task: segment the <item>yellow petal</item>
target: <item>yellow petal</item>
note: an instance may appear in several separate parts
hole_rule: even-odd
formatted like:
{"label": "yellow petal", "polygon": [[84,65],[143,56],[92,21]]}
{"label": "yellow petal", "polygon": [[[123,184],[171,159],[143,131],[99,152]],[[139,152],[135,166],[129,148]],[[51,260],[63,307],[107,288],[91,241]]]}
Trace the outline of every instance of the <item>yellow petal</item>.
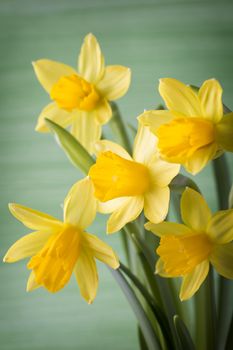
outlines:
{"label": "yellow petal", "polygon": [[131,221],[135,220],[140,214],[143,208],[144,200],[142,196],[137,196],[135,197],[129,197],[120,208],[113,212],[113,213],[110,217],[107,223],[107,233],[113,233],[120,230],[124,225]]}
{"label": "yellow petal", "polygon": [[34,232],[24,236],[15,242],[9,249],[4,257],[4,262],[11,263],[15,262],[20,260],[34,255],[38,253],[43,247],[51,235],[51,233],[49,232]]}
{"label": "yellow petal", "polygon": [[97,122],[95,118],[95,114],[92,112],[81,111],[77,111],[72,114],[74,119],[72,125],[71,132],[74,136],[83,146],[90,154],[93,154],[94,150],[94,146],[96,142],[100,139],[101,135],[101,125]]}
{"label": "yellow petal", "polygon": [[98,42],[96,38],[93,34],[89,33],[84,39],[83,45],[82,45],[79,57],[78,63],[78,67],[80,75],[86,79],[88,81],[92,83],[95,83],[101,79],[104,73],[104,58],[101,52],[101,50]]}
{"label": "yellow petal", "polygon": [[111,213],[121,207],[126,200],[127,202],[127,197],[122,197],[118,198],[115,198],[111,200],[104,202],[102,202],[98,201],[98,206],[97,204],[98,210],[99,212],[104,214]]}
{"label": "yellow petal", "polygon": [[209,222],[211,218],[211,212],[204,198],[199,193],[195,191],[190,188],[186,188],[181,198],[181,213],[183,221],[187,226],[193,229],[198,232],[200,232],[205,231]]}
{"label": "yellow petal", "polygon": [[214,250],[211,255],[210,260],[213,265],[219,274],[229,279],[233,279],[233,242],[230,243],[222,245],[216,245]]}
{"label": "yellow petal", "polygon": [[161,258],[159,258],[156,263],[155,272],[157,274],[161,276],[161,277],[170,278],[175,276],[171,276],[165,271],[164,266],[164,264]]}
{"label": "yellow petal", "polygon": [[41,59],[32,63],[37,78],[45,90],[46,90],[49,94],[53,86],[60,78],[64,76],[68,76],[73,74],[77,74],[77,72],[73,68],[69,66],[59,62],[46,59]]}
{"label": "yellow petal", "polygon": [[33,291],[34,290],[40,287],[40,284],[39,286],[35,279],[35,275],[33,271],[32,271],[29,276],[27,283],[27,289],[26,287],[27,292]]}
{"label": "yellow petal", "polygon": [[94,196],[94,190],[93,185],[88,176],[82,180],[79,181],[73,185],[69,192],[64,201],[64,222],[79,227],[80,229],[84,229],[90,225],[93,221],[96,215],[97,205],[97,201]]}
{"label": "yellow petal", "polygon": [[155,154],[147,165],[149,169],[152,183],[153,184],[160,187],[164,187],[168,185],[174,177],[178,174],[180,169],[180,165],[178,164],[169,163],[165,161],[164,161],[156,154]]}
{"label": "yellow petal", "polygon": [[218,151],[218,147],[217,144],[213,143],[209,145],[204,147],[203,147],[198,150],[189,158],[188,162],[184,164],[184,166],[188,172],[189,172],[194,175],[195,175],[199,172],[207,165],[210,160],[214,159]]}
{"label": "yellow petal", "polygon": [[35,130],[39,132],[48,132],[50,131],[47,125],[46,126],[45,118],[46,118],[53,121],[61,126],[65,128],[66,127],[71,124],[72,120],[72,114],[68,112],[59,108],[56,103],[52,102],[43,109],[40,114],[38,118],[37,124]]}
{"label": "yellow petal", "polygon": [[149,110],[147,111],[146,111],[137,118],[141,124],[145,125],[143,126],[148,126],[152,132],[156,132],[157,130],[161,125],[169,123],[174,117],[170,111],[166,110]]}
{"label": "yellow petal", "polygon": [[135,138],[133,150],[133,159],[138,162],[146,164],[150,161],[153,155],[157,152],[157,147],[156,149],[157,143],[157,139],[155,135],[150,131],[149,127],[146,127],[139,123],[138,128],[138,130]]}
{"label": "yellow petal", "polygon": [[53,232],[58,230],[62,227],[63,223],[55,218],[49,215],[32,209],[19,204],[14,203],[10,203],[9,205],[9,209],[13,216],[14,216],[20,221],[27,227],[34,230],[43,231]]}
{"label": "yellow petal", "polygon": [[95,143],[95,154],[98,156],[100,153],[108,151],[111,151],[116,154],[126,159],[131,160],[132,160],[132,158],[124,148],[116,143],[106,140],[101,140]]}
{"label": "yellow petal", "polygon": [[77,282],[80,289],[80,292],[83,298],[90,304],[93,302],[96,296],[98,285],[98,276],[96,264],[94,259],[91,253],[87,250],[82,249],[82,251],[76,264],[74,270]]}
{"label": "yellow petal", "polygon": [[225,244],[233,240],[233,209],[229,210],[227,210],[219,211],[212,217],[208,225],[207,230],[207,231],[209,235],[216,243],[221,244]]}
{"label": "yellow petal", "polygon": [[164,220],[168,212],[169,203],[170,195],[170,191],[168,187],[161,188],[157,187],[154,187],[153,190],[149,191],[145,194],[144,211],[146,218],[154,223],[158,223]]}
{"label": "yellow petal", "polygon": [[223,114],[222,95],[222,88],[218,81],[214,79],[209,79],[204,82],[199,90],[198,95],[199,98],[201,103],[202,111],[203,111],[202,116],[212,120],[214,123],[218,123],[222,118]]}
{"label": "yellow petal", "polygon": [[172,222],[168,222],[166,221],[156,224],[155,224],[151,222],[146,223],[145,226],[146,229],[152,232],[156,235],[160,237],[161,237],[168,234],[169,235],[187,235],[192,233],[192,230],[186,226],[182,224]]}
{"label": "yellow petal", "polygon": [[164,100],[167,106],[167,108],[178,113],[182,114],[182,115],[191,117],[196,116],[201,117],[201,108],[200,103],[198,97],[191,87],[189,87],[181,82],[175,79],[169,78],[160,79],[159,90],[160,94]]}
{"label": "yellow petal", "polygon": [[117,256],[111,247],[92,234],[86,233],[85,233],[83,237],[83,243],[87,248],[91,250],[95,258],[96,258],[109,266],[114,269],[117,269],[119,266],[119,260]]}
{"label": "yellow petal", "polygon": [[102,125],[102,124],[106,124],[110,119],[112,116],[112,110],[110,105],[107,101],[106,99],[103,99],[97,106],[95,110],[95,111],[96,120]]}
{"label": "yellow petal", "polygon": [[228,151],[233,152],[233,113],[228,113],[230,114],[225,115],[221,120],[216,126],[216,142],[224,149]]}
{"label": "yellow petal", "polygon": [[198,265],[197,266],[193,271],[185,276],[184,276],[180,292],[180,297],[181,301],[182,301],[186,300],[192,297],[197,291],[200,287],[201,285],[204,281],[208,273],[209,269],[209,263],[208,261],[204,261]]}
{"label": "yellow petal", "polygon": [[108,66],[105,68],[103,78],[98,82],[97,87],[98,91],[100,91],[101,95],[105,97],[106,99],[110,101],[118,99],[124,95],[125,95],[128,90],[130,84],[131,78],[131,71],[129,68],[122,66],[112,65],[114,66]]}

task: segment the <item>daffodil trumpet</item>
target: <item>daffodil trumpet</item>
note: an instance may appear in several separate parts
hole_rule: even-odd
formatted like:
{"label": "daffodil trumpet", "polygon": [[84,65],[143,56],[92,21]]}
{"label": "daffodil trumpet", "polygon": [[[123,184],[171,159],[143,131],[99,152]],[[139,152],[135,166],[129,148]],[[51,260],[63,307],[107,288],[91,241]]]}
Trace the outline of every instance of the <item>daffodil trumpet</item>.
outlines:
{"label": "daffodil trumpet", "polygon": [[45,117],[64,127],[71,126],[71,132],[90,153],[93,153],[94,143],[101,138],[101,126],[109,121],[112,115],[112,110],[109,102],[116,100],[125,95],[129,87],[131,78],[131,72],[129,68],[119,65],[115,65],[105,66],[104,58],[99,44],[95,36],[90,33],[84,39],[78,59],[78,64],[77,69],[59,62],[46,59],[41,59],[33,62],[33,67],[36,75],[40,83],[49,95],[52,102],[43,109],[39,116],[35,131],[44,132],[48,132],[49,130],[45,122]]}
{"label": "daffodil trumpet", "polygon": [[199,172],[207,165],[209,161],[219,156],[225,151],[233,152],[233,113],[224,114],[222,99],[222,88],[219,82],[214,79],[206,80],[202,85],[198,91],[190,87],[175,79],[169,78],[162,78],[159,84],[159,91],[166,104],[168,110],[163,110],[145,111],[139,118],[140,122],[150,127],[151,131],[158,137],[158,146],[162,159],[174,163],[182,164],[189,173],[196,174]]}
{"label": "daffodil trumpet", "polygon": [[135,139],[132,158],[127,151],[120,146],[110,141],[103,140],[96,143],[97,155],[96,163],[90,168],[89,175],[93,183],[95,191],[95,196],[99,201],[98,210],[102,213],[112,213],[107,224],[107,232],[112,233],[121,229],[125,224],[136,219],[144,208],[144,213],[147,218],[154,222],[159,222],[165,219],[167,214],[169,205],[170,191],[168,186],[172,179],[178,174],[180,165],[168,163],[160,159],[158,155],[155,151],[157,141],[155,136],[150,132],[149,128],[140,125]]}
{"label": "daffodil trumpet", "polygon": [[98,274],[95,260],[97,259],[115,269],[119,268],[119,260],[112,248],[95,236],[85,231],[86,227],[90,226],[95,217],[97,204],[93,194],[93,187],[89,178],[86,178],[73,185],[64,201],[64,220],[63,222],[53,217],[18,204],[10,204],[9,208],[12,214],[27,227],[33,230],[33,232],[23,237],[14,243],[7,252],[4,258],[4,262],[11,263],[18,261],[25,258],[31,257],[27,265],[28,269],[32,270],[27,283],[27,291],[31,291],[42,286],[50,292],[56,292],[63,288],[69,281],[72,274],[74,272],[82,297],[89,303],[92,303],[96,296],[98,285]]}
{"label": "daffodil trumpet", "polygon": [[184,224],[169,222],[164,222],[157,224],[149,222],[144,226],[160,238],[160,244],[156,251],[159,257],[156,266],[156,272],[163,277],[182,277],[183,280],[180,292],[180,300],[186,300],[192,297],[200,287],[208,274],[209,270],[209,264],[212,264],[218,273],[228,279],[233,279],[233,226],[232,228],[233,213],[232,209],[220,211],[213,215],[201,194],[189,188],[184,191],[181,200],[181,213]]}

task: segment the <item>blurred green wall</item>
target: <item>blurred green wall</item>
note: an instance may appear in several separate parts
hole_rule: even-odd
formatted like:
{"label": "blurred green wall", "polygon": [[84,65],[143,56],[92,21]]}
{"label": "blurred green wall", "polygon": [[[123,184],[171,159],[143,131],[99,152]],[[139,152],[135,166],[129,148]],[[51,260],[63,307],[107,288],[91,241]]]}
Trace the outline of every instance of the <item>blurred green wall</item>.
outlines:
{"label": "blurred green wall", "polygon": [[[9,215],[7,207],[7,202],[18,202],[59,217],[61,216],[61,204],[68,189],[82,175],[70,165],[65,156],[55,143],[52,136],[35,133],[34,128],[38,114],[43,106],[48,103],[48,97],[36,80],[31,67],[31,61],[40,58],[48,58],[62,61],[74,66],[83,37],[92,31],[100,41],[107,64],[123,64],[132,68],[133,78],[130,92],[118,103],[126,119],[136,125],[136,117],[145,108],[150,109],[162,102],[155,88],[160,77],[173,77],[199,86],[203,80],[213,77],[219,79],[224,88],[224,102],[233,109],[233,32],[232,19],[233,1],[151,0],[140,1],[134,0],[84,0],[0,0],[0,78],[1,82],[0,103],[0,150],[1,170],[0,174],[1,212],[1,225],[0,248],[2,257],[7,249],[15,240],[28,231]],[[64,290],[53,296],[42,290],[27,294],[25,289],[28,273],[25,262],[11,265],[0,264],[1,281],[0,298],[0,348],[5,350],[70,349],[88,350],[92,349],[133,350],[138,349],[134,316],[105,266],[99,265],[100,275],[100,284],[97,298],[93,305],[89,306],[81,299],[74,278]],[[209,178],[212,169],[208,167],[197,178],[212,207],[216,208],[213,182]],[[121,246],[118,235],[105,237],[103,219],[95,223],[92,232],[100,235],[115,248],[122,258]]]}

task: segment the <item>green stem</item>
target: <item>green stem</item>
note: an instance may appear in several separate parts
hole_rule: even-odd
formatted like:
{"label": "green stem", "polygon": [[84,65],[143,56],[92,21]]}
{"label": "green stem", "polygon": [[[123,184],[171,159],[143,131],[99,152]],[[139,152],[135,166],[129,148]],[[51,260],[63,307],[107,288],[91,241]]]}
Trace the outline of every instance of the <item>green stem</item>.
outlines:
{"label": "green stem", "polygon": [[173,347],[172,338],[170,337],[169,328],[169,324],[167,319],[160,307],[154,300],[150,293],[148,291],[140,281],[126,266],[121,263],[119,269],[126,274],[128,278],[132,281],[147,302],[156,318],[161,329],[168,347],[168,349],[172,349]]}
{"label": "green stem", "polygon": [[122,118],[118,107],[116,103],[112,102],[111,103],[112,111],[113,115],[111,119],[109,124],[112,129],[114,133],[117,137],[119,141],[130,154],[132,153],[132,148],[131,144],[124,122]]}
{"label": "green stem", "polygon": [[146,314],[135,293],[123,275],[119,270],[120,269],[116,270],[110,269],[111,272],[113,276],[121,288],[124,293],[136,316],[139,324],[142,331],[147,344],[149,350],[161,350],[161,347],[156,334]]}
{"label": "green stem", "polygon": [[196,345],[198,350],[215,350],[216,320],[216,308],[215,304],[214,291],[213,272],[211,268],[209,273],[205,281],[197,293],[195,297],[196,305]]}
{"label": "green stem", "polygon": [[231,186],[231,181],[230,174],[228,169],[227,160],[225,154],[222,155],[222,156],[218,158],[213,161],[213,167],[218,196],[219,206],[220,209],[223,210],[228,208],[228,197],[230,192]]}
{"label": "green stem", "polygon": [[[232,296],[233,286],[233,282],[221,276],[219,278],[219,295],[218,320],[218,324],[217,331],[218,329],[217,346],[217,350],[224,350],[232,316],[233,312],[233,305]],[[219,209],[223,210],[228,208],[229,202],[228,204],[229,193],[231,189],[231,180],[226,157],[224,153],[222,156],[218,158],[213,161],[213,167],[218,196],[219,205]]]}

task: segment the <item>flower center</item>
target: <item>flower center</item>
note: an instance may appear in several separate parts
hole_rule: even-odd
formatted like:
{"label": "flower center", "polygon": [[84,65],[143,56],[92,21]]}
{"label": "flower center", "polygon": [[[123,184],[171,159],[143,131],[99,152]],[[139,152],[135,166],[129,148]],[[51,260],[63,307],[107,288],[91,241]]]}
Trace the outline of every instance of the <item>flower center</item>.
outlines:
{"label": "flower center", "polygon": [[95,189],[95,195],[99,200],[104,202],[118,197],[143,195],[148,189],[150,184],[149,170],[143,164],[133,161],[125,159],[110,151],[108,151],[100,154],[100,155],[97,159],[96,164],[90,168],[89,175],[93,182]]}
{"label": "flower center", "polygon": [[51,292],[55,292],[63,288],[70,278],[74,267],[77,261],[80,251],[80,244],[81,232],[72,226],[64,225],[64,229],[60,233],[52,235],[51,237],[42,249],[37,255],[33,256],[27,265],[29,269],[33,269],[35,276],[36,282],[40,285],[42,285]]}
{"label": "flower center", "polygon": [[202,118],[176,118],[170,122],[159,127],[157,131],[157,135],[159,140],[158,145],[162,156],[166,159],[173,162],[180,163],[184,163],[199,149],[212,143],[215,139],[214,132],[214,128],[213,124],[209,121]]}
{"label": "flower center", "polygon": [[62,77],[53,85],[50,95],[53,100],[55,100],[60,108],[70,111],[76,108],[82,110],[86,111],[90,111],[94,109],[96,105],[99,101],[100,97],[96,91],[93,84],[91,84],[82,78],[75,74],[71,75]]}
{"label": "flower center", "polygon": [[156,252],[161,258],[164,264],[164,268],[167,273],[172,276],[176,277],[185,275],[203,261],[207,259],[211,251],[213,245],[212,243],[206,234],[195,233],[191,235],[184,235],[180,236],[174,235],[166,235],[161,238],[159,247],[158,247]]}

